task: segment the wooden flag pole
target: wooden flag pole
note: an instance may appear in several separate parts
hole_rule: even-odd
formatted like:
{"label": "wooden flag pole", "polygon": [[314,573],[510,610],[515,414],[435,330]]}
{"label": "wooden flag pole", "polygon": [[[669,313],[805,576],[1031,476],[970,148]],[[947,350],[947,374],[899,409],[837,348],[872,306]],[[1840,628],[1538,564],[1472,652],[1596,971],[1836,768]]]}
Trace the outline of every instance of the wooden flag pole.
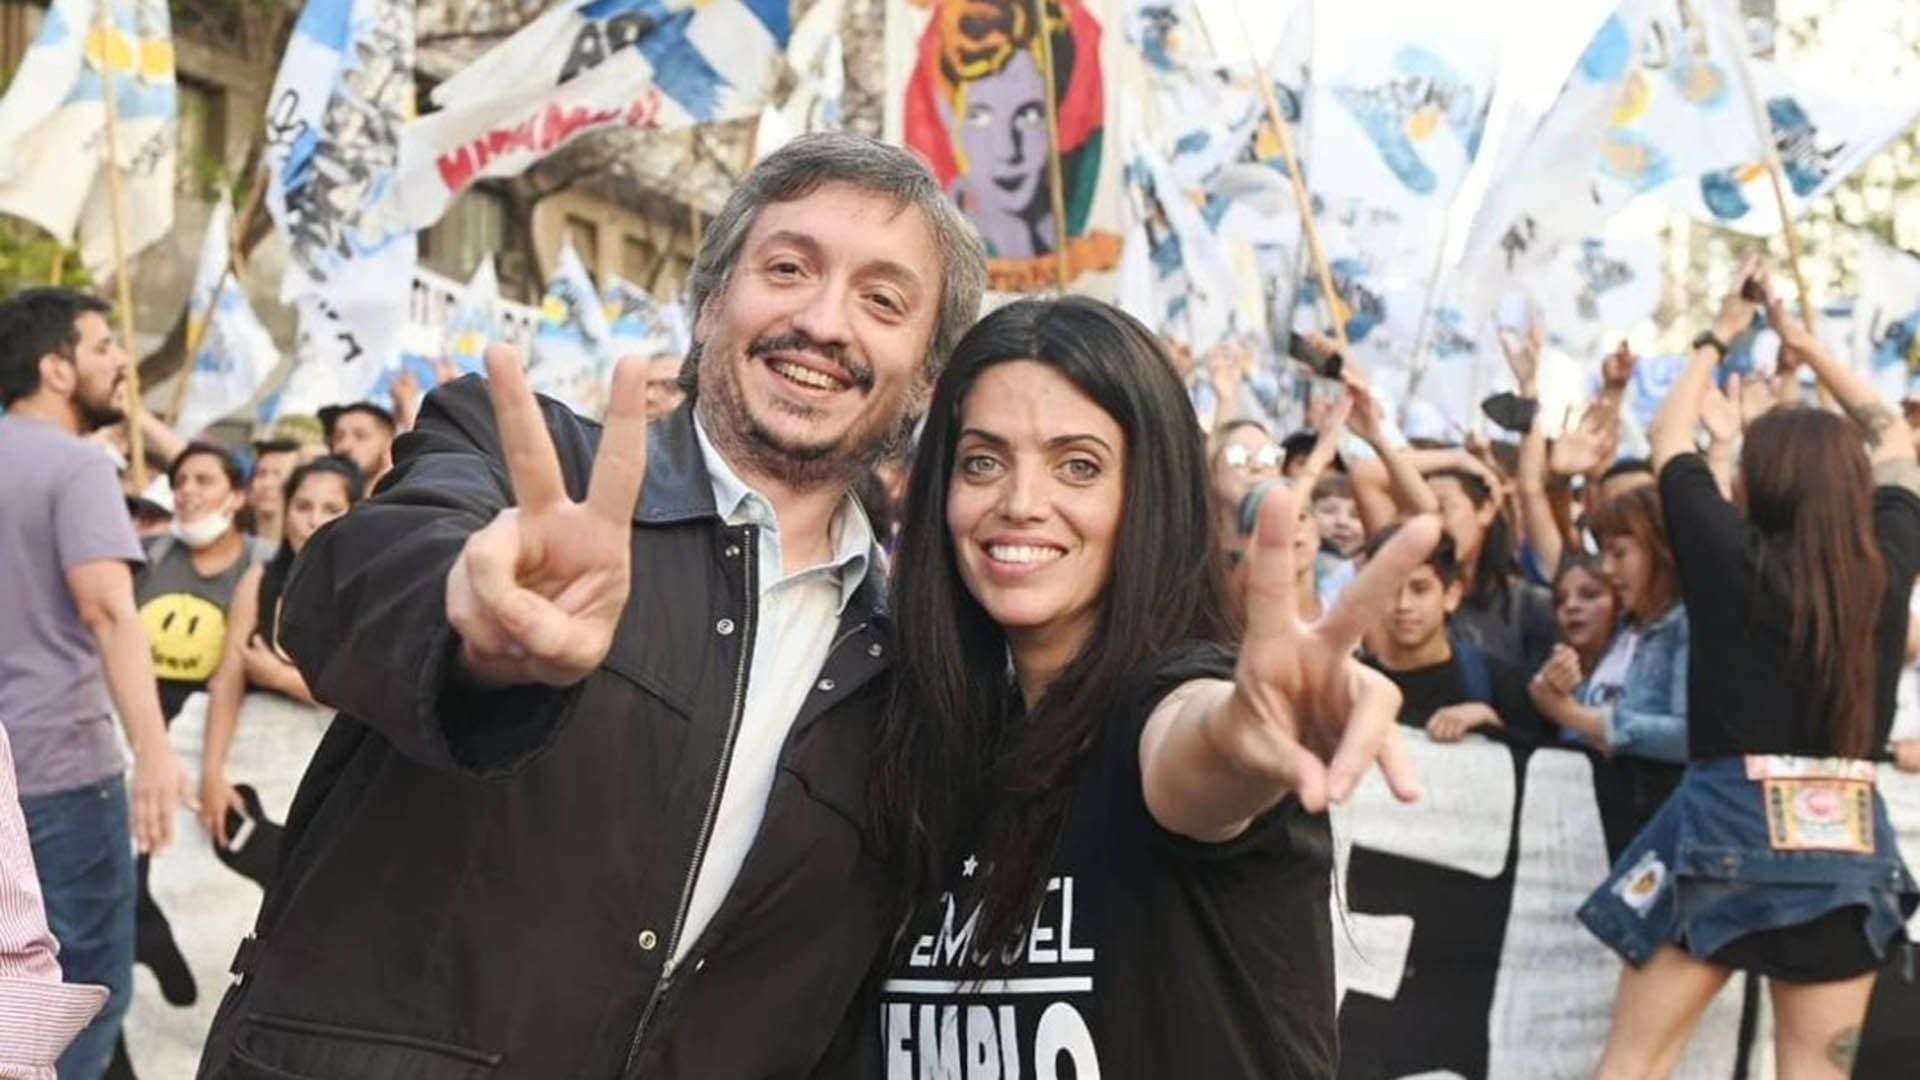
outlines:
{"label": "wooden flag pole", "polygon": [[110,55],[113,28],[108,2],[98,0],[96,11],[96,31],[99,35],[100,63],[99,69],[104,110],[105,162],[109,191],[109,202],[119,318],[123,348],[130,354],[125,388],[129,451],[129,474],[135,491],[144,491],[147,483],[143,423],[143,403],[134,336],[133,300],[126,241],[123,179],[118,158],[117,106]]}
{"label": "wooden flag pole", "polygon": [[1736,42],[1733,50],[1738,66],[1743,90],[1763,147],[1764,161],[1780,217],[1782,233],[1788,252],[1790,270],[1796,285],[1801,318],[1811,330],[1814,326],[1816,314],[1811,297],[1811,291],[1802,266],[1802,247],[1787,200],[1782,164],[1779,157],[1771,123],[1762,104],[1745,49]]}
{"label": "wooden flag pole", "polygon": [[[217,312],[219,297],[229,279],[237,277],[241,270],[240,233],[230,228],[227,260],[214,286],[209,312],[197,327],[189,320],[184,347],[185,357],[179,378],[175,382],[165,419],[168,426],[175,426],[183,409],[198,350],[203,343],[213,315]],[[236,223],[243,229],[259,205],[259,194],[264,192],[264,184],[255,184],[247,206]],[[224,201],[230,201],[230,192],[223,192],[220,197]]]}
{"label": "wooden flag pole", "polygon": [[1034,23],[1034,39],[1043,83],[1049,154],[1049,183],[1054,239],[1057,287],[1062,294],[1066,293],[1070,275],[1070,268],[1063,171],[1058,121],[1057,91],[1050,29],[1045,18],[1045,6],[1048,0],[1030,0],[1030,9]]}
{"label": "wooden flag pole", "polygon": [[[1280,146],[1301,222],[1301,232],[1311,259],[1342,355],[1351,363],[1353,359],[1346,329],[1347,312],[1338,292],[1318,235],[1311,199],[1292,139],[1290,127],[1281,108],[1264,60],[1254,55],[1252,63],[1270,125]],[[1244,41],[1252,41],[1238,0],[1233,0],[1232,6]],[[1214,40],[1197,5],[1192,9],[1203,36],[1209,41]]]}

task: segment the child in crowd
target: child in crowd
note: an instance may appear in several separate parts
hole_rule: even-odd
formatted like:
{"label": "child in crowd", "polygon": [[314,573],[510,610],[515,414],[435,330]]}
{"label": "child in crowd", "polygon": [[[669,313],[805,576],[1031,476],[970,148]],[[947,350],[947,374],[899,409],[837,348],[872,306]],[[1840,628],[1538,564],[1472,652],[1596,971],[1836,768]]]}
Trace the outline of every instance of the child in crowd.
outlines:
{"label": "child in crowd", "polygon": [[[1527,702],[1520,671],[1474,645],[1458,640],[1451,632],[1451,616],[1462,603],[1462,579],[1451,539],[1443,536],[1429,557],[1400,586],[1390,615],[1369,635],[1367,663],[1386,674],[1403,692],[1399,721],[1406,726],[1424,728],[1435,741],[1456,742],[1474,730],[1500,728],[1540,734],[1542,729]],[[1365,551],[1370,558],[1399,531],[1393,524],[1370,538]]]}
{"label": "child in crowd", "polygon": [[1572,644],[1560,643],[1530,684],[1531,698],[1541,714],[1574,737],[1605,753],[1635,756],[1676,763],[1685,762],[1689,629],[1685,607],[1679,601],[1679,583],[1673,553],[1664,531],[1657,489],[1644,484],[1598,506],[1589,524],[1602,545],[1604,571],[1616,590],[1624,619],[1598,662],[1586,667]]}

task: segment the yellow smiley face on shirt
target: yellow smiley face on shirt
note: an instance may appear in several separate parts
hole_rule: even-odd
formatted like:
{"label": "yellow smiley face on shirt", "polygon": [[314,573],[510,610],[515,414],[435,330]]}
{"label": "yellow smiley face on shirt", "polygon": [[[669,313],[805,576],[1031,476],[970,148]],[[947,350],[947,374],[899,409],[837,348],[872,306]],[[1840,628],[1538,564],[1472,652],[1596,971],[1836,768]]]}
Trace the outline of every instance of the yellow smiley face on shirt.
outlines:
{"label": "yellow smiley face on shirt", "polygon": [[223,651],[226,631],[226,615],[221,607],[190,593],[171,593],[150,599],[139,611],[150,644],[155,673],[159,678],[186,681],[206,681],[215,670]]}

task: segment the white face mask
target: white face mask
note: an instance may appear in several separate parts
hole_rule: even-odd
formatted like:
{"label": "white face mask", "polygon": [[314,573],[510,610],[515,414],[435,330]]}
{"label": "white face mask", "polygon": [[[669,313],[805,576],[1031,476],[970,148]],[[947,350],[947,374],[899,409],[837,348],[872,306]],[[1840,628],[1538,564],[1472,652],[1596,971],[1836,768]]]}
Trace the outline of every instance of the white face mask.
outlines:
{"label": "white face mask", "polygon": [[231,529],[233,524],[233,514],[222,511],[188,524],[176,517],[171,524],[172,535],[191,549],[198,550],[206,547],[217,541]]}

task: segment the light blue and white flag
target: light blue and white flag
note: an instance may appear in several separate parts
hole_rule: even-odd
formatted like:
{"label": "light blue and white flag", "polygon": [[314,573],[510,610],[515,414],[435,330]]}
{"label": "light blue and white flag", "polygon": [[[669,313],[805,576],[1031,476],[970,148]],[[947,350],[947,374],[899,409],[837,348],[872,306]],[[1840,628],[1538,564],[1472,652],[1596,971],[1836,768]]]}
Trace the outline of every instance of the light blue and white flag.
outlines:
{"label": "light blue and white flag", "polygon": [[756,163],[798,135],[842,129],[846,68],[841,22],[845,11],[844,0],[818,0],[794,26],[786,51],[786,63],[795,81],[786,101],[777,106],[769,104],[762,109],[756,129],[754,159]]}
{"label": "light blue and white flag", "polygon": [[581,135],[615,127],[671,129],[756,115],[778,75],[789,32],[788,0],[569,0],[553,8],[432,90],[436,110],[408,124],[402,139],[399,197],[406,218],[422,228],[438,219],[452,199],[480,178],[516,175]]}
{"label": "light blue and white flag", "polygon": [[1888,246],[1874,237],[1864,237],[1858,271],[1859,293],[1853,308],[1853,363],[1869,372],[1880,392],[1892,401],[1920,396],[1920,257]]}
{"label": "light blue and white flag", "polygon": [[1740,85],[1738,53],[1745,41],[1717,0],[1624,0],[1597,28],[1552,104],[1495,179],[1475,217],[1466,242],[1464,265],[1489,303],[1532,282],[1561,247],[1604,232],[1605,220],[1634,198],[1754,157],[1762,145]]}
{"label": "light blue and white flag", "polygon": [[645,290],[617,276],[610,276],[600,294],[609,328],[610,342],[609,355],[616,359],[632,356],[651,359],[662,356],[682,357],[688,347],[685,319],[677,302],[661,303]]}
{"label": "light blue and white flag", "polygon": [[[1774,63],[1754,60],[1750,66],[1782,170],[1788,213],[1796,218],[1862,166],[1920,118],[1920,93],[1901,101],[1877,101],[1862,93],[1811,84],[1794,78]],[[1698,220],[1755,235],[1772,236],[1782,229],[1779,210],[1761,148],[1757,144],[1743,153],[1733,149],[1717,166],[1696,175],[1677,177],[1659,191],[1661,197]]]}
{"label": "light blue and white flag", "polygon": [[1547,330],[1553,340],[1581,360],[1595,363],[1613,344],[1655,313],[1666,285],[1660,244],[1649,237],[1587,238],[1563,248],[1549,263],[1534,294]]}
{"label": "light blue and white flag", "polygon": [[288,247],[289,259],[280,294],[297,309],[300,323],[297,363],[278,408],[308,414],[327,404],[363,399],[398,360],[416,254],[415,232],[395,215],[392,198],[399,155],[398,131],[411,112],[413,96],[414,6],[411,0],[310,0],[299,18],[268,100],[265,163],[269,176],[267,206]]}
{"label": "light blue and white flag", "polygon": [[[1244,290],[1231,256],[1203,217],[1197,204],[1166,162],[1152,148],[1137,140],[1125,171],[1128,213],[1131,223],[1123,245],[1116,303],[1158,333],[1185,344],[1197,356],[1223,342],[1236,327],[1236,314]],[[1260,310],[1256,297],[1253,310]]]}
{"label": "light blue and white flag", "polygon": [[492,254],[488,252],[476,269],[459,301],[448,317],[445,333],[444,352],[463,375],[484,372],[484,351],[488,343],[501,340],[500,299],[496,268]]}
{"label": "light blue and white flag", "polygon": [[1322,198],[1395,211],[1401,218],[1425,228],[1436,215],[1443,216],[1480,149],[1498,67],[1497,40],[1464,24],[1454,7],[1425,0],[1387,0],[1361,5],[1319,5],[1314,58],[1314,118],[1306,166],[1314,192]]}
{"label": "light blue and white flag", "polygon": [[190,440],[212,424],[252,401],[279,365],[280,355],[270,334],[252,310],[240,281],[230,270],[232,207],[225,193],[217,200],[203,242],[188,309],[188,339],[197,343],[187,372],[186,396],[175,428]]}
{"label": "light blue and white flag", "polygon": [[597,417],[604,412],[607,398],[612,337],[606,314],[589,275],[571,244],[563,243],[541,307],[541,319],[535,333],[528,375],[532,389],[561,401],[583,415]]}
{"label": "light blue and white flag", "polygon": [[122,172],[126,253],[131,256],[170,233],[173,222],[177,148],[177,90],[167,0],[107,0],[108,26],[99,25],[101,0],[53,0],[0,105],[0,212],[30,220],[64,243],[78,235],[83,261],[96,278],[106,278],[114,266],[110,189],[106,174],[105,86],[111,81],[116,111],[118,164]]}

